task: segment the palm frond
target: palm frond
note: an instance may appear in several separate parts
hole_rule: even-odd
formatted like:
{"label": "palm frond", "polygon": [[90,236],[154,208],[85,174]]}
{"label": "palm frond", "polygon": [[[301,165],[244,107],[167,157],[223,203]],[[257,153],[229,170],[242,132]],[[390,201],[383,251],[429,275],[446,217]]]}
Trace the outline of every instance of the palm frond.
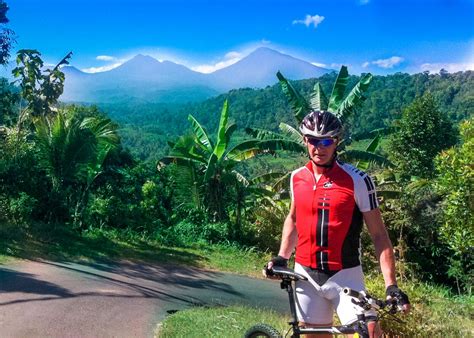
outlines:
{"label": "palm frond", "polygon": [[334,113],[337,113],[340,105],[343,100],[346,88],[349,78],[348,70],[346,66],[341,66],[341,68],[336,79],[329,101],[328,110]]}
{"label": "palm frond", "polygon": [[310,101],[311,105],[311,109],[316,111],[320,110],[321,111],[326,111],[328,108],[328,100],[324,93],[322,88],[319,82],[317,82],[314,87],[312,92]]}
{"label": "palm frond", "polygon": [[294,116],[298,124],[302,121],[305,116],[311,109],[310,105],[306,100],[279,71],[276,74],[282,89],[282,90],[286,96],[290,104],[293,111]]}
{"label": "palm frond", "polygon": [[343,122],[350,114],[354,113],[355,109],[361,105],[366,99],[364,95],[368,88],[373,77],[370,73],[365,74],[353,88],[347,96],[338,106],[336,112],[335,110],[336,114]]}
{"label": "palm frond", "polygon": [[286,136],[291,140],[295,142],[299,143],[302,145],[304,145],[303,137],[301,133],[297,130],[291,126],[287,124],[282,122],[281,124],[280,122],[279,128],[284,134]]}
{"label": "palm frond", "polygon": [[250,184],[255,185],[261,184],[264,183],[268,183],[273,180],[278,179],[279,179],[287,173],[279,172],[270,172],[272,173],[267,173],[254,177],[250,180]]}
{"label": "palm frond", "polygon": [[273,139],[277,139],[281,138],[281,135],[272,131],[263,129],[246,127],[245,130],[246,133],[256,139],[260,140]]}
{"label": "palm frond", "polygon": [[233,134],[237,128],[237,124],[233,123],[229,125],[228,125],[225,132],[226,139],[226,143],[229,144],[230,144],[231,140],[231,138]]}
{"label": "palm frond", "polygon": [[386,158],[382,156],[368,152],[359,150],[346,150],[339,155],[340,159],[345,162],[349,162],[366,161],[371,163],[375,163],[383,167],[389,167],[393,164]]}
{"label": "palm frond", "polygon": [[305,146],[298,142],[296,142],[292,140],[281,138],[283,139],[279,139],[265,140],[260,141],[259,146],[262,150],[271,151],[277,151],[282,150],[302,153],[306,153],[306,149]]}
{"label": "palm frond", "polygon": [[352,135],[351,138],[356,141],[358,141],[368,139],[372,139],[378,135],[383,136],[389,135],[390,134],[394,132],[394,128],[392,127],[382,127],[384,128],[380,128],[374,129],[368,132],[365,132]]}
{"label": "palm frond", "polygon": [[200,143],[205,147],[211,152],[213,147],[212,142],[209,138],[207,133],[204,127],[202,127],[200,123],[191,115],[190,116],[189,114],[188,119],[191,123],[193,130],[194,134],[198,141]]}
{"label": "palm frond", "polygon": [[229,101],[225,100],[221,113],[218,131],[216,146],[215,146],[213,154],[219,159],[223,156],[228,145],[227,143],[226,132],[228,117],[228,102]]}

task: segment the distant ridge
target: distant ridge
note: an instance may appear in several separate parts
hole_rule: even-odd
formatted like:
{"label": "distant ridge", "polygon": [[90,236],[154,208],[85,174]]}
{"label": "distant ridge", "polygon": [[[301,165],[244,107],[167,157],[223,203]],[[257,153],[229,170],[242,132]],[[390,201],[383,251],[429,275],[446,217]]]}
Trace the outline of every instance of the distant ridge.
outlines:
{"label": "distant ridge", "polygon": [[277,82],[276,74],[280,69],[286,77],[292,80],[297,80],[318,77],[331,71],[314,65],[308,62],[262,46],[234,64],[209,74],[193,71],[185,66],[169,61],[160,61],[150,56],[139,54],[117,67],[107,71],[94,73],[86,73],[72,66],[67,66],[62,68],[66,78],[64,92],[60,99],[65,102],[98,103],[143,102],[157,103],[161,102],[180,103],[186,102],[201,101],[229,90],[248,87],[255,88],[263,88]]}

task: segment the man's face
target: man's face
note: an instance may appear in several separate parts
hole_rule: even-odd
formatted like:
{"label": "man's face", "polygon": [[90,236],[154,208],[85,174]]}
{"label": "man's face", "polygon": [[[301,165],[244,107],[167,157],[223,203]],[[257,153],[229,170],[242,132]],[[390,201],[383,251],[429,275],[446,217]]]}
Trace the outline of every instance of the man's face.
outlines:
{"label": "man's face", "polygon": [[304,140],[308,150],[308,154],[315,163],[319,165],[323,165],[328,164],[332,160],[337,147],[337,138],[316,138],[305,136]]}

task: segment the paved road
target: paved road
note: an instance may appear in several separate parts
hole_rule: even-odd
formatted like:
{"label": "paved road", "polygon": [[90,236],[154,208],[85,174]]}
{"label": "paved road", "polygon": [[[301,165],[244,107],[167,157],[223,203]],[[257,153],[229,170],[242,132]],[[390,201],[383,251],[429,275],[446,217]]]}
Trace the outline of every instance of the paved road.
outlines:
{"label": "paved road", "polygon": [[286,294],[280,290],[277,282],[253,279],[241,276],[178,266],[168,266],[144,263],[125,262],[102,264],[79,264],[63,262],[39,261],[19,261],[7,266],[0,265],[0,337],[152,337],[156,323],[164,319],[167,313],[193,306],[241,304],[269,307],[284,312],[287,307]]}

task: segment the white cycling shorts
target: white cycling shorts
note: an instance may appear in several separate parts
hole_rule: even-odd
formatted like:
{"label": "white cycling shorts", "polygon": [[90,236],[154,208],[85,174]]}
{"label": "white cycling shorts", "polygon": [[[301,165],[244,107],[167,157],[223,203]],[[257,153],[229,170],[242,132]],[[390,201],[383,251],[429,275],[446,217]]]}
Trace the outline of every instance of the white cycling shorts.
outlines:
{"label": "white cycling shorts", "polygon": [[[296,282],[296,293],[295,291],[297,316],[299,321],[308,324],[328,324],[333,322],[333,314],[335,310],[343,326],[357,319],[358,308],[352,303],[351,298],[343,293],[343,288],[347,287],[357,291],[365,291],[364,277],[362,269],[360,265],[355,267],[341,270],[328,279],[321,287],[312,279],[304,268],[296,262],[294,271],[307,277],[307,281],[301,280]],[[375,316],[376,312],[373,310],[364,312],[366,316]]]}

